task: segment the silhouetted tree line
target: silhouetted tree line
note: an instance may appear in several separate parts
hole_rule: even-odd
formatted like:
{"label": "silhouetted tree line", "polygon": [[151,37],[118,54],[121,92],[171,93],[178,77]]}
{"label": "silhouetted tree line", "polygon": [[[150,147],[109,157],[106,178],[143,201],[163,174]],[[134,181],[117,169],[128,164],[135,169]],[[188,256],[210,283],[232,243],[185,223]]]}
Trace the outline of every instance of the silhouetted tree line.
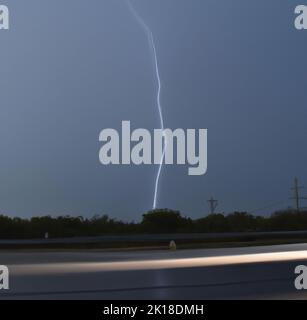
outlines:
{"label": "silhouetted tree line", "polygon": [[291,210],[275,212],[270,217],[256,216],[243,212],[235,212],[228,215],[220,214],[212,214],[200,219],[195,220],[182,216],[180,212],[166,209],[151,211],[143,215],[140,223],[132,222],[128,223],[113,219],[105,215],[89,218],[67,216],[51,217],[52,216],[35,217],[30,219],[12,218],[5,216],[0,216],[0,238],[4,239],[23,238],[42,238],[47,231],[52,238],[64,237],[87,236],[95,236],[107,234],[126,234],[149,233],[202,233],[225,232],[280,231],[290,231],[307,230],[307,211],[297,212]]}

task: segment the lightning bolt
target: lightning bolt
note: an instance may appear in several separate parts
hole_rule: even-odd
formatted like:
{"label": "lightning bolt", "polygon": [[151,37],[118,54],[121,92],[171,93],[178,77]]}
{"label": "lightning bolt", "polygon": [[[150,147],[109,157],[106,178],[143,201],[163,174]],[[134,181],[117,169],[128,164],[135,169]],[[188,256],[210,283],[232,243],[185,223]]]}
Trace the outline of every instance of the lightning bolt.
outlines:
{"label": "lightning bolt", "polygon": [[164,131],[164,122],[161,104],[161,81],[158,61],[156,48],[154,39],[153,34],[149,27],[137,12],[129,0],[125,0],[130,10],[137,21],[146,33],[149,42],[149,46],[152,52],[153,56],[155,72],[156,77],[158,86],[157,95],[157,104],[160,121],[160,125],[163,132],[164,141],[163,144],[163,149],[155,181],[155,186],[153,204],[153,209],[156,209],[157,205],[158,192],[161,173],[162,172],[163,162],[165,157],[166,145],[166,141]]}

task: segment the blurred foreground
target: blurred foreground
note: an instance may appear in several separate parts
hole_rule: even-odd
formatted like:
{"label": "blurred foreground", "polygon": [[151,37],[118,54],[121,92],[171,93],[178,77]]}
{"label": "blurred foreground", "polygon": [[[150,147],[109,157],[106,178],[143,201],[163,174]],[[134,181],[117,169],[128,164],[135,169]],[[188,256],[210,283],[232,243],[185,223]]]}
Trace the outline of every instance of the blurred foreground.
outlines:
{"label": "blurred foreground", "polygon": [[307,298],[307,292],[295,290],[294,283],[295,276],[294,270],[297,265],[307,263],[307,244],[241,248],[188,250],[174,251],[102,252],[96,251],[80,252],[0,252],[0,263],[8,265],[10,272],[10,291],[0,293],[1,299],[302,299]]}

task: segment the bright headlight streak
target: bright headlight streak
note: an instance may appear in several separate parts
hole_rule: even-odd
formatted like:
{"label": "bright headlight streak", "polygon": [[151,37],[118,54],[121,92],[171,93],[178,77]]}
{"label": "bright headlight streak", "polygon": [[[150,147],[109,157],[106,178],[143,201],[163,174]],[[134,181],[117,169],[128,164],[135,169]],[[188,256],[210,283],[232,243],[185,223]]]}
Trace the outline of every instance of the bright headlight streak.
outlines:
{"label": "bright headlight streak", "polygon": [[79,262],[31,264],[10,265],[10,272],[13,274],[20,274],[18,275],[31,274],[69,274],[78,273],[105,272],[141,270],[152,270],[175,269],[216,266],[220,266],[261,263],[281,262],[307,260],[307,251],[292,251],[288,252],[275,252],[237,255],[229,255],[205,257],[185,258],[161,259],[126,261],[102,262]]}

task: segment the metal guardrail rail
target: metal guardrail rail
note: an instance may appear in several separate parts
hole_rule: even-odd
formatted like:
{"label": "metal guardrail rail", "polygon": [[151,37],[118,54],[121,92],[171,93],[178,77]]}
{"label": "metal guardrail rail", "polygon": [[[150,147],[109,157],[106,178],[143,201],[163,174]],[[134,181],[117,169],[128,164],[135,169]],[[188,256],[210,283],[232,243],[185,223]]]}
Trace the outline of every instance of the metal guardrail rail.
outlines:
{"label": "metal guardrail rail", "polygon": [[149,234],[127,235],[107,235],[91,237],[54,238],[44,239],[24,239],[0,240],[0,247],[7,246],[30,245],[54,245],[85,244],[103,244],[118,243],[116,244],[125,243],[159,243],[173,240],[178,242],[183,241],[189,241],[193,242],[200,241],[209,241],[211,242],[215,240],[219,241],[226,240],[242,240],[240,241],[249,240],[280,239],[303,238],[307,238],[307,231],[290,231],[288,232],[253,232],[219,233],[200,233],[178,234]]}

